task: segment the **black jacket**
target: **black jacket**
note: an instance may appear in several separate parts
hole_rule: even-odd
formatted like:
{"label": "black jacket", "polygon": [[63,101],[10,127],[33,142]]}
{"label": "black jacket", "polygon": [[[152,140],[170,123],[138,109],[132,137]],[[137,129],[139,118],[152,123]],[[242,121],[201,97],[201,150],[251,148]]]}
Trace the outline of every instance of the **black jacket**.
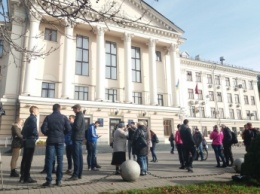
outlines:
{"label": "black jacket", "polygon": [[47,140],[46,142],[50,144],[59,143],[64,143],[65,141],[65,134],[69,133],[71,131],[71,127],[70,123],[68,119],[65,115],[63,115],[58,111],[56,111],[46,117],[41,127],[41,131],[46,137],[47,135]]}
{"label": "black jacket", "polygon": [[232,143],[231,144],[232,138],[231,130],[227,127],[226,126],[223,130],[223,133],[224,137],[222,141],[223,145],[231,145]]}
{"label": "black jacket", "polygon": [[[148,154],[148,150],[150,146],[149,145],[150,142],[149,137],[149,133],[146,127],[142,126],[138,126],[138,127],[135,132],[133,136],[133,154],[140,155],[146,155]],[[144,136],[144,138],[147,144],[147,147],[145,147],[139,150],[135,148],[135,143],[140,136]]]}
{"label": "black jacket", "polygon": [[243,134],[244,144],[245,146],[249,146],[251,143],[252,139],[256,138],[257,134],[257,130],[253,128],[254,129],[250,129],[244,130]]}
{"label": "black jacket", "polygon": [[84,137],[86,128],[84,116],[82,112],[78,112],[77,114],[76,112],[76,116],[72,127],[72,133],[71,137],[72,141],[80,141],[84,140]]}
{"label": "black jacket", "polygon": [[196,147],[197,147],[201,144],[203,139],[202,134],[198,131],[194,133],[193,137]]}
{"label": "black jacket", "polygon": [[194,146],[195,144],[193,137],[192,138],[191,129],[187,126],[189,125],[183,125],[185,124],[181,125],[180,134],[180,136],[183,142],[183,146]]}
{"label": "black jacket", "polygon": [[37,121],[37,119],[35,115],[31,114],[26,120],[23,127],[22,132],[21,132],[23,136],[23,139],[33,139],[37,140],[38,138]]}

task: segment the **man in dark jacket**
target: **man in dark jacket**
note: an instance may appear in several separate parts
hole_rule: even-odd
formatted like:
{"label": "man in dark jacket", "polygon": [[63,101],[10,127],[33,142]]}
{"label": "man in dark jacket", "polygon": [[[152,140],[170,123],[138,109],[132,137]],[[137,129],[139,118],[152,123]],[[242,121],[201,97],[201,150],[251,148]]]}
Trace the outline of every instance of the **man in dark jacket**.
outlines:
{"label": "man in dark jacket", "polygon": [[[68,168],[66,172],[66,174],[71,174],[72,172],[72,160],[73,162],[72,153],[72,147],[71,132],[73,131],[71,131],[65,135],[66,153],[67,160],[68,164]],[[75,119],[75,116],[74,115],[70,115],[69,117],[69,121],[72,129],[72,127]]]}
{"label": "man in dark jacket", "polygon": [[257,134],[257,130],[256,129],[252,127],[252,123],[247,123],[246,126],[246,128],[243,133],[244,144],[246,148],[247,153],[248,151],[252,141],[256,138]]}
{"label": "man in dark jacket", "polygon": [[[132,146],[133,136],[136,129],[135,124],[135,122],[131,122],[128,128],[128,154],[129,160],[131,160],[132,150]],[[133,159],[135,160],[135,155],[133,155]]]}
{"label": "man in dark jacket", "polygon": [[201,158],[201,161],[204,160],[203,149],[202,142],[203,138],[201,133],[200,132],[198,128],[195,128],[195,134],[194,132],[193,137],[196,147],[199,151],[199,154],[196,150],[195,155],[195,160],[198,160],[200,154]]}
{"label": "man in dark jacket", "polygon": [[[231,166],[233,165],[233,160],[234,162],[232,151],[232,136],[231,131],[228,127],[223,124],[221,125],[222,131],[224,136],[222,142],[224,150],[224,154],[226,161],[226,165]],[[230,164],[229,162],[230,160]]]}
{"label": "man in dark jacket", "polygon": [[82,141],[84,140],[84,136],[86,128],[85,125],[85,121],[84,116],[81,110],[81,106],[78,104],[75,105],[71,107],[76,115],[72,128],[72,133],[71,137],[73,145],[73,156],[74,168],[72,176],[67,180],[77,180],[82,178],[83,164],[82,145]]}
{"label": "man in dark jacket", "polygon": [[24,146],[23,155],[21,163],[21,173],[20,182],[29,183],[33,183],[37,182],[37,181],[31,178],[30,175],[30,170],[34,152],[35,148],[35,143],[38,138],[37,121],[37,117],[39,110],[38,112],[38,107],[34,106],[31,106],[29,110],[30,111],[30,115],[26,120],[24,124],[24,126],[21,133],[22,133],[24,142]]}
{"label": "man in dark jacket", "polygon": [[54,104],[53,107],[53,113],[49,115],[45,118],[41,127],[41,131],[46,137],[47,135],[46,146],[46,169],[47,173],[46,182],[41,186],[51,186],[52,177],[53,165],[52,166],[54,159],[55,161],[55,152],[57,156],[57,164],[56,181],[56,185],[60,185],[63,174],[62,170],[63,168],[63,164],[64,144],[65,134],[71,131],[71,126],[69,122],[68,118],[60,113],[60,105],[58,104]]}
{"label": "man in dark jacket", "polygon": [[185,165],[188,171],[189,172],[193,172],[192,167],[193,158],[195,153],[195,143],[192,136],[191,131],[191,130],[188,125],[189,122],[186,118],[183,122],[183,126],[182,124],[180,131],[180,136],[183,142],[183,149],[184,155]]}

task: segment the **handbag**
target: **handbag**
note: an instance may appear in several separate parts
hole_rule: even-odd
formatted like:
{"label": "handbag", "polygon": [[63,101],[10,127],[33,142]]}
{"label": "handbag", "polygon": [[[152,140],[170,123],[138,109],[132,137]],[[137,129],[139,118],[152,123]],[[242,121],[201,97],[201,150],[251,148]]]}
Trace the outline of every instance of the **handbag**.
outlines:
{"label": "handbag", "polygon": [[26,138],[24,147],[27,148],[34,148],[35,146],[35,139],[27,139]]}

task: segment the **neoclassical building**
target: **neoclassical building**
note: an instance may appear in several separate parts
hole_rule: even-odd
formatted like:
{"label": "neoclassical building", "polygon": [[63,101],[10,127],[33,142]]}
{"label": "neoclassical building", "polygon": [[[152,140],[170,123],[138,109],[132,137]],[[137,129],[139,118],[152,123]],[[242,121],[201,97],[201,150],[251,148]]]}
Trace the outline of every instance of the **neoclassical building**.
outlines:
{"label": "neoclassical building", "polygon": [[[10,53],[2,53],[0,60],[1,69],[0,80],[0,100],[5,111],[5,115],[0,116],[0,138],[4,139],[10,135],[10,126],[17,117],[26,118],[29,114],[28,110],[31,105],[38,105],[40,112],[38,119],[39,128],[46,115],[50,114],[54,103],[62,104],[62,113],[66,115],[73,114],[71,106],[77,103],[81,104],[87,123],[99,120],[103,125],[97,130],[102,136],[100,142],[109,143],[114,126],[120,121],[128,122],[133,121],[146,120],[152,130],[156,132],[162,142],[168,142],[169,135],[184,118],[189,118],[191,127],[198,127],[206,137],[214,124],[224,123],[239,132],[241,127],[250,119],[253,125],[260,126],[259,115],[259,100],[256,77],[259,72],[189,58],[188,53],[180,53],[179,47],[184,41],[183,35],[184,31],[155,10],[147,4],[139,0],[115,1],[115,6],[121,4],[120,13],[131,13],[131,17],[137,18],[142,15],[141,20],[120,26],[117,22],[109,20],[105,22],[92,23],[80,22],[73,24],[64,20],[63,25],[56,23],[53,18],[42,13],[31,11],[29,16],[20,2],[16,0],[9,0],[10,15],[15,18],[19,18],[11,23],[12,37],[15,43],[36,52],[47,52],[43,57],[35,55],[28,59],[28,55],[15,50]],[[8,46],[1,41],[2,50]],[[26,32],[26,36],[18,36],[24,32]],[[91,17],[99,17],[93,13]],[[144,10],[149,10],[144,14]]]}

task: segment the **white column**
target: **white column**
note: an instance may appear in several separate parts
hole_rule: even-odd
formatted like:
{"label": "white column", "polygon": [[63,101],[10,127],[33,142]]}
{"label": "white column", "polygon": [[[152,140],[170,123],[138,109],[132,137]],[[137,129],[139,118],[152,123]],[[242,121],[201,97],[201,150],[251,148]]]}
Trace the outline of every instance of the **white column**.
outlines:
{"label": "white column", "polygon": [[[209,95],[208,84],[207,75],[206,73],[202,73],[202,77],[203,93],[204,98],[203,96],[203,98],[205,102],[205,116],[207,117],[211,115],[210,110],[209,101],[209,97],[205,97]],[[209,74],[211,74],[210,72]]]}
{"label": "white column", "polygon": [[65,28],[65,34],[64,53],[64,59],[63,72],[62,91],[62,98],[73,99],[73,93],[72,80],[73,76],[71,74],[73,71],[74,64],[73,57],[71,57],[70,52],[71,54],[71,50],[73,47],[73,26],[69,25],[68,24]]}
{"label": "white column", "polygon": [[[6,73],[3,78],[6,77],[6,79],[2,86],[4,88],[1,88],[3,92],[3,97],[8,98],[15,98],[19,95],[20,89],[21,76],[22,63],[23,59],[22,52],[16,50],[11,46],[13,45],[8,45],[7,50],[10,49],[10,51],[8,55],[5,56],[9,58],[6,61],[4,55],[2,61],[5,61],[6,69]],[[18,3],[14,3],[14,13],[13,17],[14,19],[12,23],[12,28],[11,39],[14,44],[18,45],[18,47],[22,48],[24,47],[25,27],[25,22],[18,22],[20,21],[24,21],[25,17],[24,8]]]}
{"label": "white column", "polygon": [[156,65],[155,46],[157,41],[153,39],[150,39],[149,42],[148,47],[149,45],[149,57],[150,75],[150,101],[151,105],[154,105],[158,104],[157,91],[157,69]]}
{"label": "white column", "polygon": [[225,77],[222,76],[220,77],[221,81],[221,86],[222,94],[222,98],[224,105],[224,117],[226,118],[230,118],[229,109],[229,105],[227,99],[228,101],[227,96],[227,92],[226,87],[227,89],[225,81]]}
{"label": "white column", "polygon": [[131,103],[133,100],[132,94],[133,90],[132,75],[132,71],[131,54],[131,39],[132,35],[125,33],[124,36],[124,49],[125,67],[125,102],[127,103]]}
{"label": "white column", "polygon": [[[260,119],[260,104],[259,95],[258,91],[259,93],[258,88],[257,81],[254,81],[253,83],[254,95],[256,107],[257,114],[257,118]],[[249,102],[251,100],[249,95]]]}
{"label": "white column", "polygon": [[[23,93],[27,95],[32,95],[35,90],[34,85],[35,81],[35,77],[37,66],[37,57],[31,56],[26,68],[25,77],[24,87],[24,91]],[[29,51],[33,52],[37,52],[39,28],[41,16],[35,13],[33,17],[31,14],[30,20],[30,24],[29,41],[29,48],[28,46]]]}
{"label": "white column", "polygon": [[179,88],[181,87],[180,70],[180,59],[178,55],[179,55],[179,50],[177,45],[176,44],[172,44],[170,47],[169,51],[170,59],[171,68],[172,82],[172,104],[173,102],[172,106],[177,107],[180,105],[180,90],[176,88],[176,84],[177,84],[179,80]]}
{"label": "white column", "polygon": [[104,28],[100,27],[97,27],[96,31],[97,47],[97,54],[96,52],[97,60],[96,58],[97,64],[96,83],[96,100],[100,101],[105,99],[105,83],[104,85],[105,79],[105,59],[104,40]]}
{"label": "white column", "polygon": [[[236,119],[238,119],[237,115],[237,111],[236,110],[241,108],[241,110],[242,118],[246,118],[247,117],[246,114],[245,105],[244,96],[245,94],[242,88],[240,88],[238,89],[239,95],[239,97],[240,103],[237,105],[236,106],[234,110],[234,115]],[[250,97],[248,96],[249,97],[248,100],[250,100]],[[239,105],[241,107],[237,107]]]}

